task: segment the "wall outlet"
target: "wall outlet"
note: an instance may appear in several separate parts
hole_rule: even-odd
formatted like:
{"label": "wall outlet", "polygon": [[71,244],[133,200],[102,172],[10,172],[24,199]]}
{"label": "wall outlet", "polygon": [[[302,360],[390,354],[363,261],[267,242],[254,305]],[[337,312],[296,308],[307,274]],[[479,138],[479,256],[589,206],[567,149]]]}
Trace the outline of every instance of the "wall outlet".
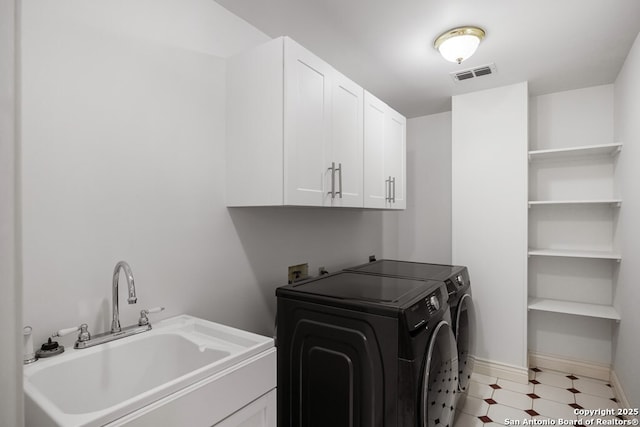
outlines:
{"label": "wall outlet", "polygon": [[369,262],[373,262],[377,260],[376,259],[375,253],[374,255],[370,255],[369,258]]}
{"label": "wall outlet", "polygon": [[305,264],[300,264],[288,267],[288,283],[290,284],[298,281],[303,280],[309,277],[308,270],[308,263],[303,263]]}

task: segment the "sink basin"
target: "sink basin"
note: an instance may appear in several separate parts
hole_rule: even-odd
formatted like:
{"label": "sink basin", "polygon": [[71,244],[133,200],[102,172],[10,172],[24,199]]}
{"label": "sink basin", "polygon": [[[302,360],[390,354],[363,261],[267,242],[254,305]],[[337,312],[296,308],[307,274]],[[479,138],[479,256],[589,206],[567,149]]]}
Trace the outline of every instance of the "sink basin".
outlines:
{"label": "sink basin", "polygon": [[24,368],[24,384],[27,425],[92,426],[102,426],[231,367],[273,347],[272,339],[189,316],[183,315],[155,323],[151,331],[87,349],[78,350],[72,349],[50,359],[43,359]]}

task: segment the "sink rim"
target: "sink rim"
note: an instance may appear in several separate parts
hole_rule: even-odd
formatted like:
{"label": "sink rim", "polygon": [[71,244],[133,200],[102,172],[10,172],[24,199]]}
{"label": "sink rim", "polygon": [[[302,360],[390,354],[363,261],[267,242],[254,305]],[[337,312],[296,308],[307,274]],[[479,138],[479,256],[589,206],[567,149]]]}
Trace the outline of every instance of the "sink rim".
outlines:
{"label": "sink rim", "polygon": [[[151,331],[85,349],[68,349],[61,355],[47,359],[40,359],[37,363],[24,367],[23,374],[24,396],[59,425],[100,426],[117,419],[200,381],[218,374],[241,362],[274,346],[274,339],[187,315],[180,315],[155,323]],[[47,395],[30,380],[44,370],[53,369],[63,363],[73,363],[74,359],[82,358],[111,349],[126,345],[133,342],[152,338],[159,335],[180,335],[198,346],[193,335],[198,326],[202,326],[212,331],[243,340],[254,345],[245,346],[218,338],[207,344],[208,348],[230,352],[228,355],[134,396],[102,409],[80,413],[68,413],[51,401]]]}

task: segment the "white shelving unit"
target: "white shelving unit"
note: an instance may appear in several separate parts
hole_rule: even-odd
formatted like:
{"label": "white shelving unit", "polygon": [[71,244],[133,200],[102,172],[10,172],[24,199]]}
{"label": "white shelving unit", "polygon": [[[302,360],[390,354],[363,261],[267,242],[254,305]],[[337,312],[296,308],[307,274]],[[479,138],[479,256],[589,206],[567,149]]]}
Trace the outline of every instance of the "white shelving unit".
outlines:
{"label": "white shelving unit", "polygon": [[620,321],[620,316],[612,306],[604,305],[582,303],[541,298],[530,298],[528,304],[529,310],[545,311],[600,318]]}
{"label": "white shelving unit", "polygon": [[[621,208],[622,199],[603,197],[601,186],[598,192],[598,197],[588,198],[590,188],[587,183],[579,189],[580,197],[575,199],[556,197],[552,194],[534,194],[541,200],[530,200],[528,204],[529,208],[535,208],[538,216],[530,215],[530,228],[535,224],[531,222],[543,218],[547,221],[562,213],[562,220],[569,218],[575,213],[586,212],[581,209],[606,209],[607,205],[614,209]],[[603,163],[612,162],[606,157],[619,155],[623,144],[617,143],[598,145],[528,151],[529,163],[536,163],[536,168],[547,167],[546,161],[557,169],[566,166],[570,168],[577,162],[584,162],[587,157],[589,162],[599,163],[598,156],[604,157]],[[620,321],[620,316],[612,306],[548,298],[541,298],[535,295],[529,296],[528,309],[534,311],[550,312]],[[528,257],[535,257],[573,258],[607,260],[621,262],[622,255],[614,250],[608,251],[599,250],[602,246],[602,242],[598,245],[594,245],[594,250],[585,249],[581,250],[546,248],[528,248]],[[536,182],[537,188],[541,188],[543,193],[556,183],[552,180],[560,175],[545,175],[541,182]],[[585,179],[584,175],[577,178],[571,176],[569,171],[569,176],[577,181],[576,191],[580,186],[579,179]],[[555,242],[554,246],[562,246],[568,242]],[[573,195],[564,190],[564,195]],[[536,210],[544,209],[544,215],[540,216],[543,211]],[[569,211],[565,209],[578,209]],[[562,235],[567,238],[567,233]]]}
{"label": "white shelving unit", "polygon": [[619,244],[622,235],[620,227],[624,195],[618,181],[619,156],[626,152],[621,141],[615,139],[614,106],[614,89],[611,84],[597,87],[531,97],[529,123],[528,180],[527,220],[528,224],[527,271],[527,344],[531,362],[553,370],[566,365],[607,379],[610,372],[599,367],[612,364],[615,333],[622,316],[614,308],[615,294],[622,257]]}

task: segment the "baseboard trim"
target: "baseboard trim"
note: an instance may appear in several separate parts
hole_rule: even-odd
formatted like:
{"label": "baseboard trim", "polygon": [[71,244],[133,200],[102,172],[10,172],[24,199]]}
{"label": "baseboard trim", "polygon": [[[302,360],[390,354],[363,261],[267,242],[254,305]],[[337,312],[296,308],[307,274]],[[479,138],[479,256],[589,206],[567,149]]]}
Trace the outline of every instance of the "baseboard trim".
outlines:
{"label": "baseboard trim", "polygon": [[610,365],[597,363],[562,357],[563,356],[545,354],[539,353],[529,352],[529,366],[549,369],[588,377],[605,381],[610,381],[612,375],[612,371]]}
{"label": "baseboard trim", "polygon": [[529,379],[528,374],[528,369],[525,367],[520,367],[488,360],[476,358],[474,366],[474,372],[493,377],[497,377],[527,385]]}
{"label": "baseboard trim", "polygon": [[626,395],[625,394],[621,384],[614,370],[612,368],[610,379],[610,383],[614,390],[614,394],[618,400],[619,408],[630,408],[632,407]]}

